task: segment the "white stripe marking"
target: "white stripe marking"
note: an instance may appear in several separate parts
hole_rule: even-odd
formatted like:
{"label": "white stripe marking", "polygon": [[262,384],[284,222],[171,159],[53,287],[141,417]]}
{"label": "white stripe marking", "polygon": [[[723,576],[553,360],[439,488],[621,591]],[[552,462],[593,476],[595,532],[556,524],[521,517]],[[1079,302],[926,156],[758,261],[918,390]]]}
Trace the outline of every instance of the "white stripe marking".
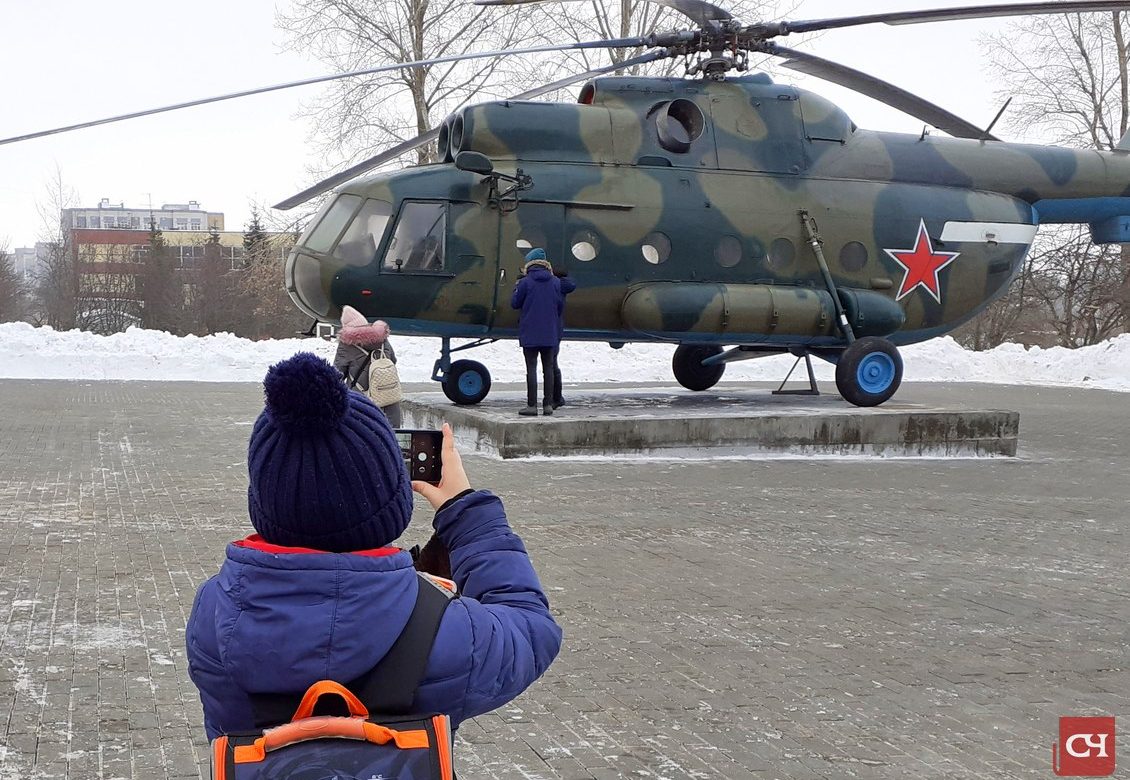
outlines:
{"label": "white stripe marking", "polygon": [[1016,244],[1031,244],[1038,230],[1037,226],[1024,224],[979,222],[946,222],[940,238],[945,242],[995,243]]}

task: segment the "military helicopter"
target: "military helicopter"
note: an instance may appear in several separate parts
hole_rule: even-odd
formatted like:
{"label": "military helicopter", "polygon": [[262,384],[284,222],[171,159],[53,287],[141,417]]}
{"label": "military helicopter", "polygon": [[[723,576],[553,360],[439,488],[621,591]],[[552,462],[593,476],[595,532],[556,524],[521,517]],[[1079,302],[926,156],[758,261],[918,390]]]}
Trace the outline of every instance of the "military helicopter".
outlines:
{"label": "military helicopter", "polygon": [[[399,332],[440,337],[442,346],[432,374],[454,404],[478,404],[491,390],[487,367],[451,354],[517,335],[517,315],[508,304],[526,252],[538,246],[578,283],[567,304],[564,340],[674,343],[673,372],[680,385],[700,392],[718,383],[728,362],[784,353],[806,360],[811,392],[816,392],[811,356],[835,363],[837,390],[852,405],[875,406],[891,398],[900,384],[903,366],[898,347],[944,334],[971,318],[1002,294],[1019,271],[1040,223],[1088,223],[1095,243],[1130,243],[1130,138],[1111,153],[1008,143],[936,105],[865,73],[776,43],[782,36],[880,23],[907,24],[1018,15],[1130,10],[1130,2],[1037,2],[744,24],[705,0],[651,0],[676,9],[694,24],[688,29],[639,37],[473,54],[479,56],[571,49],[647,47],[644,54],[503,100],[466,106],[431,131],[387,150],[276,205],[285,210],[337,188],[300,238],[285,266],[285,285],[297,306],[317,320],[333,322],[346,304],[387,321]],[[906,112],[954,137],[865,131],[821,96],[746,71],[751,53],[783,58],[783,66],[840,84]],[[687,63],[684,78],[608,76],[614,71],[675,56]],[[0,141],[5,142],[345,76],[351,73],[237,93]],[[424,144],[436,143],[438,162],[357,178]],[[576,104],[534,102],[531,98],[583,81]],[[466,55],[374,68],[366,72],[452,61]],[[481,4],[517,4],[542,0],[477,0]],[[452,338],[472,339],[454,348]]]}

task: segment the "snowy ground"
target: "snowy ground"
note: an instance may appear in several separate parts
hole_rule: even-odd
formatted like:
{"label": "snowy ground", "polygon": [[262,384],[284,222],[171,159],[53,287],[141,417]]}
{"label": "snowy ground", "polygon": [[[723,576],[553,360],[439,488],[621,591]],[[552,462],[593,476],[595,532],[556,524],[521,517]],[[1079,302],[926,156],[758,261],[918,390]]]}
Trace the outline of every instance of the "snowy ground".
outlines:
{"label": "snowy ground", "polygon": [[[134,329],[110,336],[9,323],[0,325],[0,378],[231,381],[260,381],[268,366],[299,351],[312,351],[332,359],[335,343],[316,339],[251,341],[224,334],[202,337],[176,337],[163,332]],[[1101,344],[1074,350],[1029,348],[1010,344],[985,352],[969,352],[948,337],[904,348],[904,381],[952,381],[1079,386],[1130,392],[1130,333]],[[566,343],[561,352],[562,369],[567,383],[672,381],[671,364],[672,345],[630,344],[617,351],[604,344]],[[427,382],[439,347],[439,339],[394,337],[402,382]],[[519,349],[514,341],[504,341],[460,354],[485,363],[498,383],[523,381],[524,371]],[[793,362],[791,358],[777,357],[734,363],[727,367],[726,380],[780,381]],[[833,366],[814,360],[818,379],[829,380],[835,375]]]}

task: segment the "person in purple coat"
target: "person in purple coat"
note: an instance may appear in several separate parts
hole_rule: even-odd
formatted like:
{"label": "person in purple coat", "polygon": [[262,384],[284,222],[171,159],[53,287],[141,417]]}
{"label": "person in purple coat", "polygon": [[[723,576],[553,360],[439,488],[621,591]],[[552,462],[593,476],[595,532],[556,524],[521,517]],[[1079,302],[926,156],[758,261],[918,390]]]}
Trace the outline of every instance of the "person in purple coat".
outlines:
{"label": "person in purple coat", "polygon": [[509,527],[501,500],[489,492],[472,490],[448,426],[444,425],[441,484],[410,482],[397,440],[383,413],[364,395],[347,389],[334,368],[314,354],[301,353],[272,367],[264,380],[266,404],[252,431],[248,452],[250,522],[258,532],[228,545],[219,573],[200,585],[187,625],[186,640],[190,676],[200,691],[207,737],[258,727],[251,698],[255,694],[300,695],[322,678],[350,683],[376,666],[396,640],[412,612],[419,583],[410,553],[389,545],[403,533],[411,517],[414,489],[435,508],[434,533],[449,552],[452,575],[460,593],[445,610],[414,704],[415,711],[449,713],[452,724],[497,708],[517,696],[544,673],[559,651],[562,637],[522,542]]}
{"label": "person in purple coat", "polygon": [[561,340],[561,318],[564,302],[560,281],[555,275],[543,249],[536,248],[527,253],[524,274],[518,281],[512,294],[511,307],[519,311],[519,343],[523,350],[526,366],[527,406],[518,413],[525,416],[537,416],[537,362],[540,356],[544,386],[543,414],[552,415],[556,396],[555,389],[554,355]]}

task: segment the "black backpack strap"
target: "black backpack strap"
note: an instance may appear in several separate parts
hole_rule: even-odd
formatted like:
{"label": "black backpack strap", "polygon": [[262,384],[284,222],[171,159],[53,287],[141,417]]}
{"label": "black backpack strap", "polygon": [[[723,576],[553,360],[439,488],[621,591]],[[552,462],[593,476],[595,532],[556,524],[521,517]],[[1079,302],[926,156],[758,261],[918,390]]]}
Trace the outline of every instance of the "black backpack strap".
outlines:
{"label": "black backpack strap", "polygon": [[[430,651],[438,632],[443,615],[454,594],[443,588],[421,573],[417,573],[418,591],[413,610],[402,632],[376,667],[345,686],[361,699],[372,714],[399,715],[411,712],[417,690],[425,672]],[[256,728],[265,728],[290,722],[302,698],[301,694],[250,694]],[[332,697],[336,703],[341,697]]]}
{"label": "black backpack strap", "polygon": [[347,366],[348,386],[352,389],[356,389],[362,373],[366,371],[372,360],[372,352],[365,351],[365,359],[360,363],[360,367],[355,375],[350,375],[349,370],[353,363],[351,363]]}
{"label": "black backpack strap", "polygon": [[396,642],[375,668],[348,686],[372,712],[394,715],[411,713],[418,687],[424,676],[430,651],[436,638],[443,615],[454,594],[441,587],[424,574],[418,573],[418,594],[412,614]]}

